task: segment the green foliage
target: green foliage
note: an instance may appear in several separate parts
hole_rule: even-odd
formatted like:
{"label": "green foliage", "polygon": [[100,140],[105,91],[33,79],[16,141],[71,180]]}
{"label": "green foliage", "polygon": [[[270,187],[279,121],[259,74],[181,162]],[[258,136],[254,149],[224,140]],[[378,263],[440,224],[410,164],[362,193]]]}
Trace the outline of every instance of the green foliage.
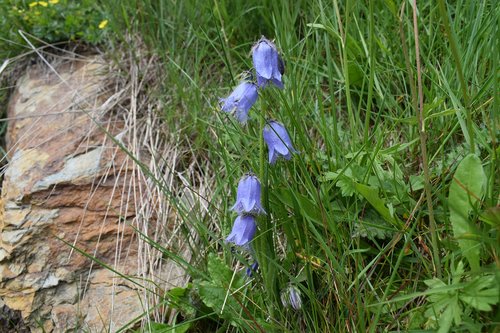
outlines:
{"label": "green foliage", "polygon": [[[489,274],[475,275],[471,276],[465,273],[464,269],[464,265],[461,260],[455,269],[452,267],[449,283],[436,278],[424,281],[429,288],[427,291],[429,303],[428,308],[425,314],[428,319],[428,325],[433,326],[433,322],[437,322],[439,328],[438,332],[441,333],[449,332],[452,327],[458,328],[465,321],[470,321],[473,315],[470,311],[492,311],[494,305],[498,304],[500,291],[499,287],[498,277],[493,274]],[[482,332],[480,329],[476,332]]]}
{"label": "green foliage", "polygon": [[[499,216],[498,117],[498,19],[499,8],[493,0],[449,2],[450,34],[444,34],[442,9],[433,1],[417,1],[424,121],[429,172],[426,176],[417,114],[418,100],[416,57],[412,6],[407,2],[239,0],[197,1],[106,1],[106,15],[119,31],[139,35],[150,53],[159,58],[158,90],[148,91],[159,100],[165,124],[176,136],[176,143],[196,159],[179,167],[199,168],[206,179],[214,179],[215,185],[208,192],[209,214],[186,214],[182,222],[197,234],[185,236],[198,241],[189,267],[193,285],[171,291],[164,296],[170,307],[180,310],[179,323],[197,321],[204,331],[237,332],[359,332],[439,330],[486,330],[498,323]],[[234,217],[230,212],[238,180],[244,172],[261,170],[258,122],[265,118],[274,118],[285,124],[299,153],[292,160],[263,168],[263,203],[269,215],[261,219],[253,247],[262,267],[248,280],[228,264],[240,258],[223,243]],[[284,90],[263,90],[244,128],[217,108],[218,99],[229,94],[240,72],[251,67],[250,47],[262,35],[274,40],[285,60]],[[302,296],[302,310],[285,309],[279,299],[280,291],[291,283],[298,287]],[[123,43],[132,51],[136,46],[123,34],[110,36],[113,45]],[[437,243],[431,242],[431,215],[436,222]],[[457,58],[467,86],[462,90]],[[162,249],[165,258],[176,259],[175,253]],[[430,188],[429,203],[423,189]]]}
{"label": "green foliage", "polygon": [[64,41],[73,41],[78,40],[93,44],[102,41],[106,36],[108,22],[105,16],[99,9],[96,2],[92,0],[75,1],[69,0],[53,0],[28,2],[19,0],[1,0],[0,5],[0,11],[2,15],[0,19],[0,36],[2,40],[0,44],[0,54],[6,57],[13,57],[16,53],[20,52],[26,43],[23,38],[19,35],[18,30],[25,32],[32,43],[39,46],[42,41],[46,43],[54,43]]}
{"label": "green foliage", "polygon": [[479,234],[474,222],[469,219],[470,212],[477,210],[476,203],[480,201],[484,193],[486,181],[486,176],[483,170],[480,159],[475,154],[468,154],[461,162],[458,166],[450,186],[448,202],[450,213],[450,220],[452,224],[454,234],[464,255],[467,259],[472,269],[477,271],[480,267],[479,258],[480,249]]}
{"label": "green foliage", "polygon": [[[169,324],[151,322],[147,327],[149,333],[186,333],[191,327],[192,326],[188,323],[176,325],[167,325]],[[137,333],[141,332],[137,331]]]}
{"label": "green foliage", "polygon": [[232,293],[242,287],[243,283],[243,279],[241,275],[236,273],[232,270],[219,258],[213,254],[209,254],[207,270],[208,268],[209,277],[207,280],[195,281],[195,285],[198,288],[200,297],[204,304],[213,310],[224,318],[231,320],[235,320],[236,318],[232,316],[240,307],[237,298],[239,296]]}

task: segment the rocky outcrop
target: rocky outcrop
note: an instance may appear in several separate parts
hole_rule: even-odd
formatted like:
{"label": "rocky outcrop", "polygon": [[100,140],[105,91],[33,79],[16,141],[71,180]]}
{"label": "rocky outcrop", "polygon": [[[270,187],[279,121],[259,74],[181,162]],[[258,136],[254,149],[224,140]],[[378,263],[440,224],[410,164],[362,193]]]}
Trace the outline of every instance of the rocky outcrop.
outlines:
{"label": "rocky outcrop", "polygon": [[54,66],[55,71],[43,66],[34,66],[18,82],[8,109],[9,123],[7,137],[8,165],[4,172],[0,207],[0,318],[11,313],[33,331],[62,332],[78,329],[92,332],[111,331],[123,325],[143,312],[135,285],[97,264],[82,253],[87,254],[125,274],[137,274],[137,238],[129,222],[134,218],[136,208],[130,197],[137,188],[139,180],[131,181],[136,167],[119,146],[123,141],[124,124],[121,115],[103,111],[113,102],[113,95],[107,92],[107,84],[102,73],[107,68],[96,56],[80,61],[66,61]]}

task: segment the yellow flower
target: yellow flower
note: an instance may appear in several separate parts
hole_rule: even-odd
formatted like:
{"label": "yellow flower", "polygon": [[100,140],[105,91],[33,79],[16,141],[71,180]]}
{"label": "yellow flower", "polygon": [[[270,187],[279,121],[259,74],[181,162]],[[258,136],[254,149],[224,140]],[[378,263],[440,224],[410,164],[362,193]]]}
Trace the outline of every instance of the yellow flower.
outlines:
{"label": "yellow flower", "polygon": [[38,1],[38,4],[44,7],[47,7],[48,5],[49,4],[45,1]]}
{"label": "yellow flower", "polygon": [[30,8],[34,7],[38,5],[38,2],[31,2],[29,5]]}
{"label": "yellow flower", "polygon": [[56,4],[60,1],[58,0],[49,0],[48,2],[51,4]]}
{"label": "yellow flower", "polygon": [[103,29],[107,26],[108,22],[108,20],[104,20],[102,21],[101,21],[99,25],[98,24],[99,29]]}

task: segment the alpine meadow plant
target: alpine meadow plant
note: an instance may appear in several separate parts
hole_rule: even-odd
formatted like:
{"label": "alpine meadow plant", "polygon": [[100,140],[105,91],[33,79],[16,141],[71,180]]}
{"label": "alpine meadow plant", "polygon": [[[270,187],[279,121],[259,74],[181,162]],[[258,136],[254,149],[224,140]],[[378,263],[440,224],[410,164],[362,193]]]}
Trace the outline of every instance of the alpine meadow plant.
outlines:
{"label": "alpine meadow plant", "polygon": [[250,109],[255,103],[257,99],[258,95],[257,86],[251,82],[244,81],[239,84],[231,94],[226,98],[221,98],[220,101],[222,105],[221,108],[224,112],[233,114],[236,119],[242,124],[246,124],[248,117],[248,113]]}
{"label": "alpine meadow plant", "polygon": [[295,310],[299,311],[302,307],[302,302],[301,293],[299,289],[295,286],[291,284],[288,287],[283,290],[282,291],[280,296],[281,300],[282,303],[284,307],[290,307]]}
{"label": "alpine meadow plant", "polygon": [[292,156],[292,153],[298,153],[293,147],[291,140],[286,129],[283,124],[275,121],[269,121],[265,127],[263,131],[263,136],[266,143],[268,147],[269,153],[269,164],[275,164],[278,158],[282,157],[287,160],[290,160]]}
{"label": "alpine meadow plant", "polygon": [[[266,87],[267,83],[271,82],[279,88],[283,90],[282,75],[284,71],[284,64],[274,44],[263,36],[252,48],[252,56],[257,78],[257,84],[247,80],[253,76],[247,76],[246,80],[240,83],[228,97],[220,99],[222,112],[232,113],[240,123],[245,124],[248,118],[249,111],[256,101],[258,96],[258,90]],[[261,202],[261,185],[259,180],[254,174],[246,174],[238,183],[236,203],[230,208],[239,215],[235,221],[231,233],[226,240],[240,246],[247,246],[253,238],[256,230],[255,216],[266,214]],[[289,161],[292,153],[296,152],[292,145],[290,137],[283,125],[275,121],[270,121],[264,130],[264,136],[269,148],[269,163],[273,164],[281,156]],[[257,261],[256,263],[255,270],[258,266]]]}
{"label": "alpine meadow plant", "polygon": [[238,246],[244,247],[248,247],[249,244],[252,240],[255,234],[256,230],[256,226],[255,217],[251,215],[241,215],[236,218],[233,225],[232,231],[226,239],[227,242],[233,243]]}
{"label": "alpine meadow plant", "polygon": [[254,46],[252,50],[253,61],[257,76],[257,85],[261,88],[263,88],[270,82],[277,86],[278,88],[283,89],[284,87],[282,80],[282,74],[284,74],[284,63],[277,50],[275,45],[263,36]]}
{"label": "alpine meadow plant", "polygon": [[252,174],[245,175],[240,181],[238,185],[236,202],[231,209],[240,215],[245,214],[257,215],[261,214],[265,214],[265,210],[262,208],[261,199],[261,185],[257,177]]}

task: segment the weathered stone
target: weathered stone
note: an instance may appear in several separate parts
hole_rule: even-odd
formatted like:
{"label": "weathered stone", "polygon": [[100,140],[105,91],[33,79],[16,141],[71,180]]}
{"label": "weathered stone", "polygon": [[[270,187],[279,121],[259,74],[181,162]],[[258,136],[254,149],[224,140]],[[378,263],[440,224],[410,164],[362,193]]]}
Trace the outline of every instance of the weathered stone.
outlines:
{"label": "weathered stone", "polygon": [[75,305],[67,304],[63,304],[53,307],[52,311],[51,318],[54,324],[54,332],[65,332],[73,330],[77,327],[79,322],[78,317],[77,307]]}
{"label": "weathered stone", "polygon": [[[122,137],[124,121],[117,115],[103,113],[101,107],[107,100],[105,81],[100,74],[106,67],[97,56],[83,61],[70,61],[55,66],[57,75],[41,67],[35,66],[19,79],[8,109],[9,124],[6,138],[9,163],[4,175],[0,205],[0,299],[12,313],[18,313],[33,332],[66,332],[81,327],[87,327],[99,332],[104,328],[116,328],[142,313],[136,287],[97,265],[71,247],[73,246],[112,266],[117,265],[128,274],[136,274],[137,250],[135,232],[123,220],[135,217],[135,206],[126,193],[134,193],[137,180],[132,182],[122,174],[131,174],[135,164],[128,160],[128,156],[108,138],[98,125],[105,125],[109,134]],[[118,248],[128,254],[121,256]]]}

